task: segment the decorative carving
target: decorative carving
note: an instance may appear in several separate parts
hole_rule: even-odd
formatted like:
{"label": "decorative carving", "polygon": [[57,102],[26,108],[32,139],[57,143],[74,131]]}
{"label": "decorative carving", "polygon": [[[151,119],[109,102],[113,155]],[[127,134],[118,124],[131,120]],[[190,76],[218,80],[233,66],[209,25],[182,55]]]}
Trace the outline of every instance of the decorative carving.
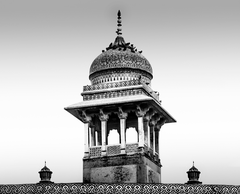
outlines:
{"label": "decorative carving", "polygon": [[155,128],[156,131],[159,131],[164,124],[165,124],[166,120],[164,117],[160,117],[162,118],[156,123]]}
{"label": "decorative carving", "polygon": [[143,117],[150,108],[149,106],[145,108],[141,108],[140,105],[137,105],[136,112],[137,117]]}
{"label": "decorative carving", "polygon": [[102,121],[107,121],[109,117],[108,115],[104,113],[102,109],[100,109],[99,115],[99,119]]}
{"label": "decorative carving", "polygon": [[137,69],[127,69],[125,68],[121,69],[117,68],[119,69],[109,69],[102,71],[100,71],[90,75],[89,78],[90,79],[92,84],[94,85],[99,84],[120,81],[135,80],[139,80],[140,75],[141,77],[141,83],[150,83],[152,78],[152,75],[151,75],[147,72]]}
{"label": "decorative carving", "polygon": [[137,69],[148,72],[151,76],[152,74],[152,68],[150,64],[146,58],[142,55],[139,53],[134,53],[128,50],[123,51],[115,50],[110,49],[112,50],[107,50],[107,51],[100,54],[93,62],[90,68],[90,75],[96,72],[104,70],[120,68],[126,68]]}
{"label": "decorative carving", "polygon": [[151,107],[144,116],[144,120],[146,121],[150,121],[150,120],[153,114],[154,115],[156,113]]}
{"label": "decorative carving", "polygon": [[162,116],[158,113],[155,113],[151,118],[149,123],[150,123],[151,126],[156,125],[158,121],[159,121]]}
{"label": "decorative carving", "polygon": [[90,91],[99,90],[113,88],[123,87],[128,86],[138,85],[142,84],[138,81],[140,80],[131,80],[129,81],[124,81],[116,82],[104,83],[96,85],[88,85],[83,87],[83,91]]}
{"label": "decorative carving", "polygon": [[124,112],[123,111],[121,107],[118,107],[118,115],[119,119],[126,119],[128,115],[128,113]]}
{"label": "decorative carving", "polygon": [[229,193],[239,193],[240,189],[240,186],[232,185],[210,185],[198,184],[194,185],[182,184],[162,184],[164,183],[158,184],[138,184],[140,183],[132,184],[127,183],[111,184],[106,184],[108,183],[100,184],[73,183],[55,183],[53,184],[15,184],[0,185],[1,194],[17,193],[26,194],[30,193],[39,194],[45,194],[50,193],[59,194],[63,193],[67,194],[74,193],[80,193],[84,194],[89,193],[121,193],[125,194],[130,193],[162,193],[160,194],[179,193],[190,194],[197,193],[199,194],[214,193],[224,194]]}
{"label": "decorative carving", "polygon": [[90,100],[103,99],[108,98],[112,98],[124,96],[130,96],[134,95],[145,94],[144,90],[140,89],[133,89],[131,90],[123,90],[107,92],[92,94],[83,95],[83,100],[85,101]]}
{"label": "decorative carving", "polygon": [[83,110],[77,110],[79,116],[81,120],[85,123],[89,123],[91,121],[91,117],[89,116],[87,116],[86,112]]}

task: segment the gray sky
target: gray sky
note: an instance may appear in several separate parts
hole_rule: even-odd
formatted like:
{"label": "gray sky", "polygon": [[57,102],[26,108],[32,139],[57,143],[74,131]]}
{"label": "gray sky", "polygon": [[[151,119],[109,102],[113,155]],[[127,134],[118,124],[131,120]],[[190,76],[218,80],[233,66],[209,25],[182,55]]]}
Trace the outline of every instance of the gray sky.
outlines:
{"label": "gray sky", "polygon": [[190,0],[144,1],[115,1],[50,0],[33,1],[29,0],[15,1],[10,0],[6,1],[0,0],[0,88],[1,92],[0,101],[0,130],[1,134],[0,149],[1,156],[0,165],[0,184],[15,183],[34,183],[40,180],[38,172],[44,165],[46,159],[48,167],[53,171],[52,182],[82,182],[83,132],[83,124],[63,109],[67,106],[82,101],[81,92],[84,85],[90,84],[88,78],[91,62],[116,38],[116,15],[119,8],[122,13],[123,36],[127,42],[133,43],[151,63],[154,73],[152,88],[159,92],[163,107],[176,119],[177,123],[164,125],[161,130],[160,155],[162,163],[162,183],[185,183],[187,179],[186,171],[191,167],[193,159],[197,168],[201,171],[200,180],[206,184],[240,184],[240,145],[239,136],[240,124],[239,120],[240,110],[240,37],[240,0],[208,0],[194,1]]}

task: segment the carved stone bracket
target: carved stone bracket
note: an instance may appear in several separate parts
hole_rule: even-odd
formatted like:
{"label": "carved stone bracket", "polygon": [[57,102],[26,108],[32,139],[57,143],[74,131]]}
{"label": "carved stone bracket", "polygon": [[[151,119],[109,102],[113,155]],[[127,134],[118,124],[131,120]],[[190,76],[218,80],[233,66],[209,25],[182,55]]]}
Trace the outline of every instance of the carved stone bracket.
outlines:
{"label": "carved stone bracket", "polygon": [[85,111],[83,110],[78,110],[77,109],[78,115],[83,122],[84,123],[89,123],[91,121],[91,117],[87,115]]}
{"label": "carved stone bracket", "polygon": [[156,113],[151,107],[146,113],[144,116],[144,120],[146,121],[150,121],[152,116]]}
{"label": "carved stone bracket", "polygon": [[128,113],[124,112],[121,107],[118,107],[118,115],[119,119],[126,119],[128,115]]}
{"label": "carved stone bracket", "polygon": [[151,108],[148,106],[144,108],[141,108],[140,105],[137,105],[136,109],[136,113],[137,117],[144,117],[149,110]]}
{"label": "carved stone bracket", "polygon": [[100,121],[107,121],[109,117],[107,113],[106,115],[101,108],[99,112],[99,117]]}
{"label": "carved stone bracket", "polygon": [[155,128],[156,131],[159,131],[164,124],[165,124],[166,120],[164,117],[160,117],[162,118],[156,123]]}
{"label": "carved stone bracket", "polygon": [[158,113],[156,113],[151,117],[150,122],[150,124],[156,125],[159,120],[160,120],[162,116]]}

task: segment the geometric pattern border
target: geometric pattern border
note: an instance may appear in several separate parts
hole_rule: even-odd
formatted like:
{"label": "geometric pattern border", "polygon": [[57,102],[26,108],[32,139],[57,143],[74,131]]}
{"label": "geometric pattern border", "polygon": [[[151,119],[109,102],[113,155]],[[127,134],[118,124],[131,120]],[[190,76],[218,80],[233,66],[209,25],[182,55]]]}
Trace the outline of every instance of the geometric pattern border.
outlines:
{"label": "geometric pattern border", "polygon": [[54,183],[50,184],[32,184],[0,185],[0,194],[13,194],[11,193],[19,194],[62,194],[95,193],[111,193],[118,194],[123,193],[134,194],[145,193],[150,194],[154,193],[169,194],[230,194],[240,194],[240,186],[228,185],[206,185],[202,184],[198,185],[178,184],[138,184],[140,183],[132,184],[96,184],[74,183]]}

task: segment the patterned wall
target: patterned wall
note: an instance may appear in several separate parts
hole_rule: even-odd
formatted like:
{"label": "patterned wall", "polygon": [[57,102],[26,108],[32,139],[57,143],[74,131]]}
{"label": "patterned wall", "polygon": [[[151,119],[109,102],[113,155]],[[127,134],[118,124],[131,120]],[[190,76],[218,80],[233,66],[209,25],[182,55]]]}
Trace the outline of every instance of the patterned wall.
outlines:
{"label": "patterned wall", "polygon": [[21,194],[62,194],[95,193],[112,193],[116,194],[125,193],[133,194],[144,193],[150,194],[150,193],[173,194],[195,194],[193,193],[202,194],[240,194],[240,186],[226,185],[198,185],[176,184],[94,184],[72,183],[61,183],[57,184],[30,184],[8,185],[0,185],[0,194],[10,194],[14,193]]}

